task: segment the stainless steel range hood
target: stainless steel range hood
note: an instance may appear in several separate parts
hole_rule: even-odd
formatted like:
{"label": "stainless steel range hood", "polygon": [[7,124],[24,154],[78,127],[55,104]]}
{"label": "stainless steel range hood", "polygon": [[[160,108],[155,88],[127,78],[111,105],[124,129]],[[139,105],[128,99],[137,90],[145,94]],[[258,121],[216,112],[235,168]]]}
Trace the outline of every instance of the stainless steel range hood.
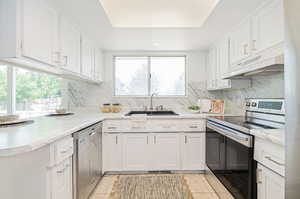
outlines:
{"label": "stainless steel range hood", "polygon": [[245,79],[249,78],[253,76],[261,76],[270,75],[284,71],[284,58],[283,54],[267,58],[262,58],[264,57],[260,55],[238,64],[239,68],[233,72],[229,73],[224,76],[223,75],[223,79]]}

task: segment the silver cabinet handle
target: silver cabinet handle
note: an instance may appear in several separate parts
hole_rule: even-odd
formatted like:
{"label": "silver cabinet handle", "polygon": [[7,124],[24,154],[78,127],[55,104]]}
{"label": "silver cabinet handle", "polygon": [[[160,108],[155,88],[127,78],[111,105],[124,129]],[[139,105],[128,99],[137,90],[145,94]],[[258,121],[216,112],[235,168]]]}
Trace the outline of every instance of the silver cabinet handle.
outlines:
{"label": "silver cabinet handle", "polygon": [[63,56],[65,60],[64,65],[65,66],[69,65],[68,64],[68,56]]}
{"label": "silver cabinet handle", "polygon": [[252,43],[252,50],[254,51],[258,50],[256,48],[256,44],[257,40],[253,40]]}
{"label": "silver cabinet handle", "polygon": [[193,128],[194,129],[199,127],[194,125],[189,127],[189,128]]}
{"label": "silver cabinet handle", "polygon": [[265,156],[265,160],[266,159],[280,166],[284,166],[286,164],[282,163],[278,162],[279,161],[274,160],[269,156]]}
{"label": "silver cabinet handle", "polygon": [[116,144],[118,144],[118,136],[115,137]]}
{"label": "silver cabinet handle", "polygon": [[118,127],[108,127],[108,129],[116,129]]}
{"label": "silver cabinet handle", "polygon": [[256,173],[257,184],[261,184],[262,182],[260,178],[260,174],[262,171],[262,169],[258,169],[257,168]]}
{"label": "silver cabinet handle", "polygon": [[96,132],[92,132],[88,134],[90,135],[88,136],[92,136],[96,134]]}
{"label": "silver cabinet handle", "polygon": [[54,60],[55,63],[60,63],[60,52],[54,52],[55,57]]}
{"label": "silver cabinet handle", "polygon": [[147,135],[147,145],[149,143],[149,139]]}
{"label": "silver cabinet handle", "polygon": [[248,55],[248,44],[245,44],[244,47],[244,55]]}
{"label": "silver cabinet handle", "polygon": [[187,144],[187,136],[185,136],[185,144]]}
{"label": "silver cabinet handle", "polygon": [[154,144],[156,144],[156,136],[154,136]]}

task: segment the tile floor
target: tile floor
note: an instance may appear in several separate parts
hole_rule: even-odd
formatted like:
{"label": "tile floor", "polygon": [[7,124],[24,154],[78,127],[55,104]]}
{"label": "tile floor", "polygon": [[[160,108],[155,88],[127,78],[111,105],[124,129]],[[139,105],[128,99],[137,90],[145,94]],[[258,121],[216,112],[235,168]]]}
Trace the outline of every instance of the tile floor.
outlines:
{"label": "tile floor", "polygon": [[[184,174],[184,176],[191,191],[194,199],[219,199],[218,195],[216,193],[206,180],[203,174]],[[109,194],[112,190],[114,183],[117,179],[117,175],[108,175],[103,177],[99,184],[96,188],[93,194],[91,195],[90,199],[108,199]]]}

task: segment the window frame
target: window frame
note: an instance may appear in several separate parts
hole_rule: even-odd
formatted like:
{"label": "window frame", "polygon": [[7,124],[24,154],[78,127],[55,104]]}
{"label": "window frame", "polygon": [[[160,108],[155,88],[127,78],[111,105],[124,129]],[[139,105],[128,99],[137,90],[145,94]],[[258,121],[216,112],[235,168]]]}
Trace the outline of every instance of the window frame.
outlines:
{"label": "window frame", "polygon": [[[185,83],[184,87],[185,87],[184,91],[184,95],[157,95],[154,97],[159,98],[175,98],[173,97],[180,98],[187,98],[188,96],[188,82],[187,59],[187,55],[113,55],[112,59],[113,63],[113,72],[112,76],[113,82],[113,87],[112,96],[116,98],[147,98],[151,97],[151,57],[184,57],[184,69]],[[148,64],[147,68],[148,78],[147,84],[148,90],[147,95],[116,95],[116,73],[115,75],[116,69],[116,58],[118,57],[146,57],[148,60]]]}
{"label": "window frame", "polygon": [[[9,115],[17,114],[16,105],[17,107],[16,98],[16,73],[17,73],[16,69],[18,66],[13,65],[8,63],[2,62],[0,60],[0,65],[6,66],[7,78],[7,101],[7,107],[6,114]],[[23,67],[21,67],[19,68],[24,69],[33,72],[38,72],[40,71],[31,70],[27,68]]]}

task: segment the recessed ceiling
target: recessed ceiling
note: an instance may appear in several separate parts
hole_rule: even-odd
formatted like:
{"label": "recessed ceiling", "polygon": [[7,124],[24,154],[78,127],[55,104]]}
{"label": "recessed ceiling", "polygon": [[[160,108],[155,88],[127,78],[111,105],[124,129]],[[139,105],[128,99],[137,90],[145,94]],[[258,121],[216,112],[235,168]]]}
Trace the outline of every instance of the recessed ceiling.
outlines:
{"label": "recessed ceiling", "polygon": [[99,0],[107,15],[110,21],[112,26],[118,28],[184,28],[201,27],[213,10],[217,4],[218,4],[219,0]]}

